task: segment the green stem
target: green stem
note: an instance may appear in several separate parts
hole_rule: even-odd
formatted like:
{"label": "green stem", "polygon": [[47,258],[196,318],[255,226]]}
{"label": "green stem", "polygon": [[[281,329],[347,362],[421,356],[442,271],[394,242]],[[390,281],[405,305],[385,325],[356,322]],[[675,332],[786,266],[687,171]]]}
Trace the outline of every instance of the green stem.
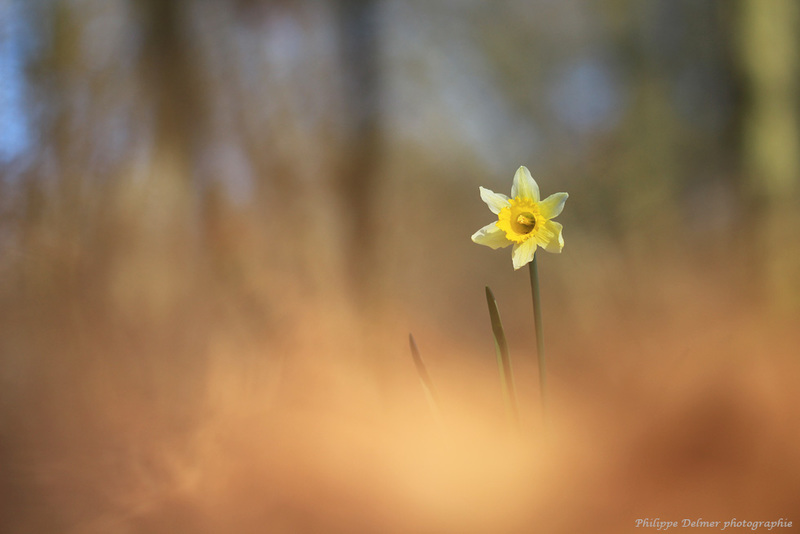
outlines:
{"label": "green stem", "polygon": [[529,267],[532,295],[537,348],[537,356],[539,371],[540,391],[543,415],[546,411],[546,369],[544,343],[542,321],[540,291],[538,276],[537,254],[534,254],[533,260],[529,263]]}
{"label": "green stem", "polygon": [[519,425],[519,419],[513,375],[507,341],[505,336],[496,301],[492,292],[488,286],[485,289],[495,344],[497,358],[501,381],[501,385],[505,402],[507,412],[509,419],[513,421],[514,425]]}

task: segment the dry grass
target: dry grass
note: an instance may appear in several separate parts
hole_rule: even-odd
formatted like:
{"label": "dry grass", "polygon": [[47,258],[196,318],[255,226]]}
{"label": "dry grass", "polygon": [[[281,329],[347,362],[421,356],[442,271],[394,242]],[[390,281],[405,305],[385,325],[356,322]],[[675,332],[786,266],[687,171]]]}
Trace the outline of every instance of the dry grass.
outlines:
{"label": "dry grass", "polygon": [[[2,312],[2,388],[0,412],[0,517],[3,532],[133,533],[364,532],[629,532],[637,518],[799,520],[800,475],[797,334],[792,320],[773,320],[700,278],[672,269],[647,292],[623,297],[621,309],[591,311],[571,305],[554,306],[548,332],[552,393],[549,429],[539,422],[535,370],[512,323],[512,348],[523,414],[520,434],[511,432],[504,416],[487,321],[485,346],[473,345],[474,333],[455,337],[418,317],[418,342],[442,397],[442,425],[432,419],[406,347],[406,316],[425,312],[387,305],[364,314],[335,283],[311,289],[290,270],[242,253],[241,239],[258,242],[258,234],[238,231],[210,252],[170,246],[183,239],[130,240],[132,224],[109,228],[111,238],[71,233],[55,223],[34,228],[5,261]],[[500,302],[506,317],[519,302]]]}

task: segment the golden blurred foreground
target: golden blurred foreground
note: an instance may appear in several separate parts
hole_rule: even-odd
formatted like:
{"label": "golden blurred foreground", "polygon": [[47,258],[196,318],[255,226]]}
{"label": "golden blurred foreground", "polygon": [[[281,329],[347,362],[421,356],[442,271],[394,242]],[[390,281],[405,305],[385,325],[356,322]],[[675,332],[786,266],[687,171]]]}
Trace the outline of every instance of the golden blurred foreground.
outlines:
{"label": "golden blurred foreground", "polygon": [[[736,294],[720,292],[717,284],[672,266],[642,264],[637,292],[616,295],[623,305],[610,313],[557,303],[561,290],[546,295],[551,395],[547,429],[540,421],[524,284],[517,301],[502,293],[501,310],[508,319],[522,415],[521,430],[515,433],[504,416],[489,327],[457,335],[425,318],[425,309],[404,309],[399,300],[362,310],[348,289],[335,283],[311,285],[254,245],[235,262],[230,251],[260,240],[246,217],[212,253],[187,255],[175,229],[145,239],[138,223],[104,226],[106,234],[70,238],[69,224],[62,222],[33,227],[4,264],[2,314],[0,529],[4,532],[126,533],[373,532],[575,532],[614,533],[634,531],[636,519],[789,520],[799,523],[800,471],[797,335],[793,320],[770,318]],[[411,326],[442,397],[440,423],[431,416],[409,354],[405,336]],[[483,314],[482,287],[464,288],[465,303]]]}

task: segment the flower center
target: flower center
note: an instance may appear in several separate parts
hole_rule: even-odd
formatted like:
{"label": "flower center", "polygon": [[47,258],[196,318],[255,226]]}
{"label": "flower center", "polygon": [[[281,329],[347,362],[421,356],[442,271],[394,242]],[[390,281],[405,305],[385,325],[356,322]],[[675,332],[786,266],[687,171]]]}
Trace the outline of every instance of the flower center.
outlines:
{"label": "flower center", "polygon": [[542,229],[541,225],[537,225],[537,219],[542,219],[539,209],[538,203],[531,199],[525,198],[518,197],[509,200],[509,205],[503,208],[498,214],[498,218],[497,227],[503,230],[509,240],[516,243],[521,243],[536,235]]}
{"label": "flower center", "polygon": [[512,225],[517,232],[521,234],[525,234],[530,233],[534,228],[536,223],[535,216],[531,213],[525,212],[518,215],[516,219]]}

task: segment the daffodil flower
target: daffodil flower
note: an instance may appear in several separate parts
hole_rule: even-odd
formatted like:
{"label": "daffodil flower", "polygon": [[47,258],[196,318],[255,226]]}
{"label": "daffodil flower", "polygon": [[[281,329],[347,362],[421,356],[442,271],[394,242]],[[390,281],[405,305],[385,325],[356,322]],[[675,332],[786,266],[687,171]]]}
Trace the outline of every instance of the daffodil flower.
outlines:
{"label": "daffodil flower", "polygon": [[538,246],[551,253],[560,253],[564,245],[562,234],[562,225],[552,220],[560,214],[568,197],[567,192],[555,193],[544,200],[540,200],[539,187],[526,167],[521,166],[514,176],[510,198],[480,186],[480,197],[497,216],[498,220],[485,226],[472,235],[473,242],[496,249],[513,245],[512,258],[514,269],[518,269],[531,262]]}

